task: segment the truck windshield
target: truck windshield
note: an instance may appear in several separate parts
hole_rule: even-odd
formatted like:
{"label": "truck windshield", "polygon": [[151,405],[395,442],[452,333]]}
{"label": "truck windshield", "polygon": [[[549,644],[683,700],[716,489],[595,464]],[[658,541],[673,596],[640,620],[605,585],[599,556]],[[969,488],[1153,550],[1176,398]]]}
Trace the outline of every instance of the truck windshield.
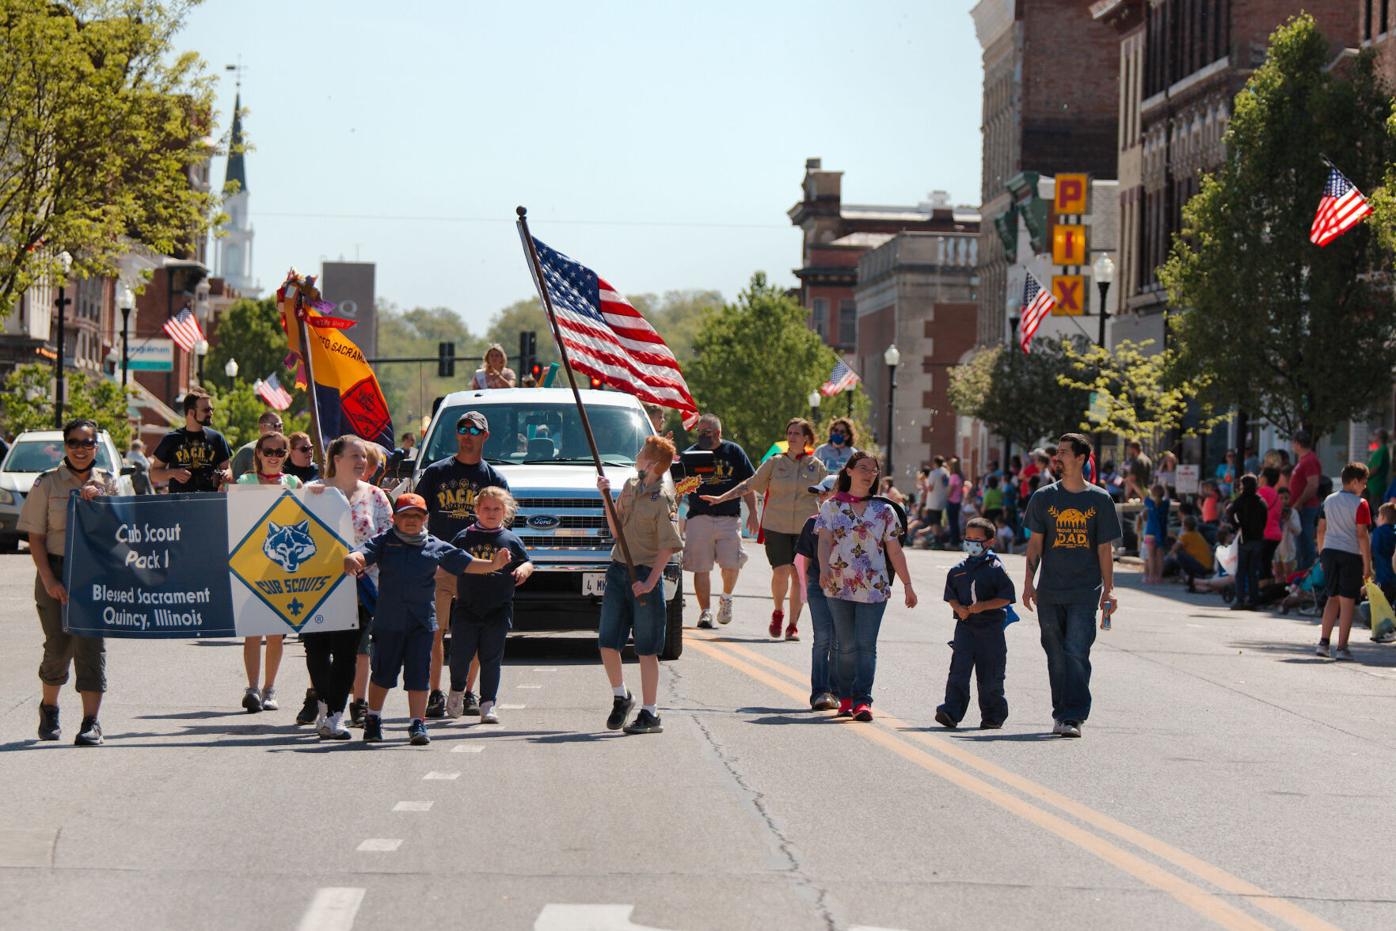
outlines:
{"label": "truck windshield", "polygon": [[[528,462],[591,462],[591,456],[578,411],[574,404],[481,404],[477,402],[473,406],[457,405],[443,410],[427,446],[425,464],[456,455],[458,446],[454,426],[461,414],[473,408],[484,413],[490,423],[490,434],[484,450],[484,457],[491,462],[509,464]],[[587,409],[601,459],[607,464],[633,465],[635,457],[652,428],[640,411],[625,407],[595,406]]]}

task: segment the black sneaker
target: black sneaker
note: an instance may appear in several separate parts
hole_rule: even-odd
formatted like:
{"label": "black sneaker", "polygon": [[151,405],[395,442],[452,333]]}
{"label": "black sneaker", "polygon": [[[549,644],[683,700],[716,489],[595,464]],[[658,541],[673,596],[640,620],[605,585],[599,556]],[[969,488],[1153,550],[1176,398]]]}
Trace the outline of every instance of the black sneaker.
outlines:
{"label": "black sneaker", "polygon": [[613,708],[606,722],[607,729],[612,730],[621,729],[625,724],[628,716],[634,705],[633,694],[627,690],[626,698],[617,697],[613,698]]}
{"label": "black sneaker", "polygon": [[366,699],[359,699],[352,702],[350,706],[350,725],[354,727],[364,727],[368,708]]}
{"label": "black sneaker", "polygon": [[48,741],[58,741],[61,737],[60,714],[58,705],[46,705],[41,702],[39,708],[39,714],[38,739]]}
{"label": "black sneaker", "polygon": [[363,740],[367,742],[379,742],[383,741],[381,717],[376,715],[367,715],[364,726]]}
{"label": "black sneaker", "polygon": [[1003,722],[999,722],[981,721],[979,725],[980,729],[1002,729],[1003,725]]}
{"label": "black sneaker", "polygon": [[958,725],[948,713],[942,708],[938,708],[935,713],[934,717],[936,722],[949,729],[956,729]]}
{"label": "black sneaker", "polygon": [[443,718],[445,715],[445,698],[444,694],[440,689],[430,691],[426,708],[426,717],[430,719],[435,718]]}
{"label": "black sneaker", "polygon": [[303,706],[296,716],[295,723],[299,725],[310,725],[315,723],[318,717],[318,699],[314,688],[307,688]]}
{"label": "black sneaker", "polygon": [[633,721],[624,727],[624,732],[628,734],[641,734],[662,733],[663,729],[660,718],[643,708]]}
{"label": "black sneaker", "polygon": [[259,690],[255,687],[248,687],[245,692],[241,705],[248,713],[260,713],[263,709]]}
{"label": "black sneaker", "polygon": [[100,746],[103,742],[102,729],[95,716],[85,716],[78,734],[74,741],[76,746]]}
{"label": "black sneaker", "polygon": [[479,700],[473,692],[468,690],[464,695],[464,699],[463,714],[467,716],[480,716],[481,713]]}
{"label": "black sneaker", "polygon": [[429,744],[430,740],[425,723],[420,719],[414,719],[409,726],[408,731],[410,744],[416,746],[424,746]]}

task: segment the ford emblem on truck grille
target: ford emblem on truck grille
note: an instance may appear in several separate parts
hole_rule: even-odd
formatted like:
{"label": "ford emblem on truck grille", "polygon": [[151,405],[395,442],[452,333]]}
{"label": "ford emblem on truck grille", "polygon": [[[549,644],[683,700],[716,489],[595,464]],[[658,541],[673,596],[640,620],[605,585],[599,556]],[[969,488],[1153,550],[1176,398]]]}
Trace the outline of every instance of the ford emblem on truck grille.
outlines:
{"label": "ford emblem on truck grille", "polygon": [[560,518],[550,515],[533,515],[528,517],[526,522],[529,528],[540,530],[549,530],[557,528],[561,523]]}

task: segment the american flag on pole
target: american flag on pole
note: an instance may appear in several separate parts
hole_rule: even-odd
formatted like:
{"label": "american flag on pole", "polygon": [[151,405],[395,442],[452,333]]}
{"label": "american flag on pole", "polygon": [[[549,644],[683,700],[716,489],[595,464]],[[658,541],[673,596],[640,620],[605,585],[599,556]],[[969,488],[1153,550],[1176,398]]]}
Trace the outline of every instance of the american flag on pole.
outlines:
{"label": "american flag on pole", "polygon": [[1020,345],[1023,352],[1028,353],[1031,340],[1041,323],[1052,311],[1057,303],[1050,292],[1044,289],[1031,272],[1027,272],[1026,276],[1019,330]]}
{"label": "american flag on pole", "polygon": [[276,374],[272,374],[265,380],[259,379],[254,382],[254,391],[267,405],[278,411],[288,409],[293,399],[292,395],[283,388]]}
{"label": "american flag on pole", "polygon": [[1371,206],[1356,187],[1337,169],[1331,166],[1310,233],[1310,241],[1322,248],[1372,213]]}
{"label": "american flag on pole", "polygon": [[163,329],[170,337],[178,345],[186,352],[193,352],[197,343],[205,338],[194,313],[186,306],[177,314],[165,322]]}
{"label": "american flag on pole", "polygon": [[861,381],[859,377],[841,358],[833,368],[828,379],[820,388],[820,393],[828,398],[848,390],[852,390]]}
{"label": "american flag on pole", "polygon": [[542,276],[572,368],[650,403],[681,411],[685,429],[697,423],[698,411],[674,356],[657,332],[616,289],[590,269],[533,238]]}

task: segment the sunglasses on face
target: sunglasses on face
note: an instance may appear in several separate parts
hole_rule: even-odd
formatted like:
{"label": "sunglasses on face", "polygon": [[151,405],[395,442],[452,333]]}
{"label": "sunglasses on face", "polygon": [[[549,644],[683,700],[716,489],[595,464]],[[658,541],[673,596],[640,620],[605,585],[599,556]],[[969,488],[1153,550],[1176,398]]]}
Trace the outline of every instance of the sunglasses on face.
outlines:
{"label": "sunglasses on face", "polygon": [[283,447],[277,448],[265,448],[261,451],[263,456],[279,458],[285,457],[287,454],[287,450]]}
{"label": "sunglasses on face", "polygon": [[484,429],[472,424],[467,424],[458,427],[456,432],[460,435],[479,436],[485,433]]}
{"label": "sunglasses on face", "polygon": [[96,439],[88,439],[70,438],[65,440],[64,443],[67,448],[73,448],[92,449],[96,447],[97,443]]}
{"label": "sunglasses on face", "polygon": [[311,451],[309,446],[298,446],[294,447],[292,451],[299,453],[308,453]]}

